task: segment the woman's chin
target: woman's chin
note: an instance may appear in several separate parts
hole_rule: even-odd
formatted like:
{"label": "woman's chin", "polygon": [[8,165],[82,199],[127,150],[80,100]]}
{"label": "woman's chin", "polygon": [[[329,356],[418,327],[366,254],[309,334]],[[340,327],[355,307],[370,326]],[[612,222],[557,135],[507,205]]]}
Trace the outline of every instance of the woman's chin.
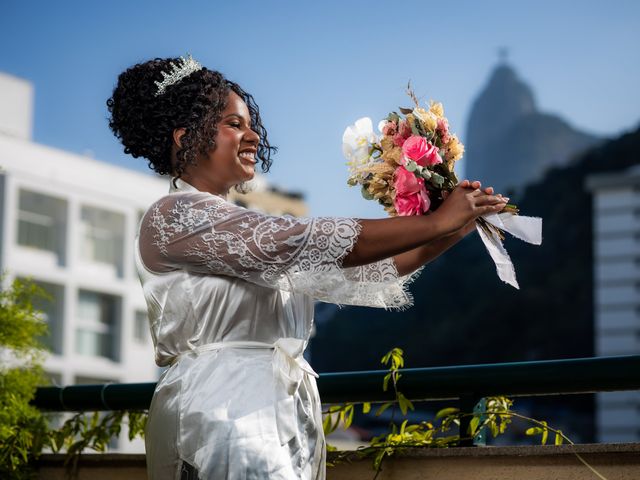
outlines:
{"label": "woman's chin", "polygon": [[244,179],[242,180],[244,181],[248,181],[252,180],[255,176],[255,170],[253,169],[249,170],[251,171],[246,171],[246,174]]}

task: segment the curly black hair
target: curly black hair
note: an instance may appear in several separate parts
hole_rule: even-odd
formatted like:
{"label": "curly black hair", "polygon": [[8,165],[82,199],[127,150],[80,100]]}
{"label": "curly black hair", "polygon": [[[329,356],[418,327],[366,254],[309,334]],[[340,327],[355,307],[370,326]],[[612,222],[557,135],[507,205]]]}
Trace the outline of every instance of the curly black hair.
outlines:
{"label": "curly black hair", "polygon": [[[229,92],[233,91],[243,99],[249,110],[252,128],[260,137],[257,154],[263,172],[267,173],[272,163],[271,156],[278,149],[269,144],[266,130],[263,126],[258,107],[252,95],[246,92],[237,84],[227,79],[219,72],[203,68],[167,87],[164,93],[156,96],[158,88],[154,82],[163,80],[162,72],[168,72],[172,69],[170,63],[179,63],[179,58],[156,58],[145,62],[134,65],[120,74],[111,98],[106,103],[110,114],[109,127],[124,146],[124,152],[136,158],[143,157],[147,159],[150,168],[159,174],[171,174],[179,178],[189,164],[195,165],[198,156],[205,155],[214,148],[218,122],[226,105]],[[185,128],[185,133],[181,138],[181,148],[177,150],[176,163],[172,165],[171,156],[175,128]]]}

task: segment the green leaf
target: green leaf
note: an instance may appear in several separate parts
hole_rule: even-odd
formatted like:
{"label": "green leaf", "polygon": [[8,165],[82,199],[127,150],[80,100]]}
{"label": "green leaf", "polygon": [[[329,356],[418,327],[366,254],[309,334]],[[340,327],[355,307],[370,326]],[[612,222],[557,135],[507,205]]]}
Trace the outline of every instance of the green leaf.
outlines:
{"label": "green leaf", "polygon": [[397,394],[397,398],[402,414],[406,416],[408,409],[414,410],[414,407],[411,401],[406,398],[402,393],[398,392]]}
{"label": "green leaf", "polygon": [[371,408],[371,403],[369,402],[364,402],[362,405],[362,412],[363,414],[367,414],[370,412]]}
{"label": "green leaf", "polygon": [[439,410],[436,415],[435,418],[437,420],[441,418],[455,414],[459,412],[459,408],[449,407]]}
{"label": "green leaf", "polygon": [[375,414],[375,416],[379,416],[387,409],[393,405],[393,403],[389,402],[382,404],[377,410]]}
{"label": "green leaf", "polygon": [[354,409],[353,405],[349,405],[345,411],[346,412],[345,416],[344,427],[345,430],[351,426],[353,419],[354,413]]}
{"label": "green leaf", "polygon": [[326,435],[327,435],[332,432],[331,431],[332,418],[331,415],[325,415],[323,421],[323,430],[325,434]]}
{"label": "green leaf", "polygon": [[469,425],[468,429],[468,433],[473,436],[477,432],[479,424],[480,424],[480,418],[478,417],[473,417],[470,422]]}
{"label": "green leaf", "polygon": [[361,188],[361,193],[364,199],[368,200],[372,200],[374,198],[369,192],[366,186],[364,184]]}
{"label": "green leaf", "polygon": [[444,177],[439,174],[435,172],[431,172],[431,175],[430,182],[434,185],[439,188],[444,184]]}
{"label": "green leaf", "polygon": [[406,426],[408,422],[408,419],[405,419],[402,423],[399,431],[400,435],[404,435]]}
{"label": "green leaf", "polygon": [[391,373],[387,373],[383,379],[383,391],[385,391],[385,393],[388,389],[388,384],[391,377]]}
{"label": "green leaf", "polygon": [[392,122],[399,123],[400,119],[399,115],[395,112],[391,112],[387,117],[387,120]]}
{"label": "green leaf", "polygon": [[555,436],[555,445],[562,445],[564,440],[562,434],[563,433],[559,430],[558,430]]}
{"label": "green leaf", "polygon": [[543,430],[541,427],[529,427],[525,432],[526,435],[531,436],[541,434]]}

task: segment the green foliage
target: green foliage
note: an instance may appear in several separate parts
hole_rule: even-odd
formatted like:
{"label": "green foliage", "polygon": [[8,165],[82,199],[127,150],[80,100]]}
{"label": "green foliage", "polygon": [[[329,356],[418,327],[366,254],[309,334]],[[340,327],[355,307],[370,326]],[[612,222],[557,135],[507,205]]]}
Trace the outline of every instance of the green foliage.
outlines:
{"label": "green foliage", "polygon": [[[42,367],[44,346],[38,340],[47,332],[47,326],[33,306],[32,301],[36,296],[44,296],[44,292],[32,283],[16,280],[7,288],[2,287],[0,294],[0,353],[3,357],[0,369],[0,477],[16,479],[29,478],[34,474],[28,467],[30,460],[37,457],[47,444],[47,423],[42,413],[29,404],[38,386],[46,383]],[[0,277],[0,283],[4,282],[4,277]]]}
{"label": "green foliage", "polygon": [[49,445],[53,452],[66,450],[67,454],[66,465],[70,467],[72,471],[76,469],[78,462],[83,451],[89,449],[99,452],[105,452],[111,440],[120,435],[123,424],[128,423],[128,437],[131,441],[138,436],[143,437],[148,414],[143,411],[119,411],[105,413],[95,412],[89,413],[81,412],[66,420],[62,427],[57,430],[50,431],[48,437]]}
{"label": "green foliage", "polygon": [[106,414],[94,413],[79,413],[70,418],[58,429],[51,429],[47,416],[30,404],[37,387],[47,383],[43,369],[44,347],[40,340],[47,334],[47,326],[32,303],[38,297],[48,298],[46,293],[32,282],[16,280],[9,286],[0,290],[0,352],[2,359],[0,370],[0,478],[21,480],[34,477],[33,463],[46,448],[54,452],[67,451],[67,463],[74,468],[83,450],[105,451],[110,440],[120,434],[123,423],[128,423],[130,439],[143,435],[147,417],[146,412],[113,411]]}
{"label": "green foliage", "polygon": [[[544,421],[540,421],[518,414],[512,410],[513,401],[504,396],[482,398],[472,413],[462,412],[457,408],[449,407],[439,410],[433,420],[412,424],[405,418],[399,426],[391,419],[389,432],[373,438],[368,446],[360,448],[354,452],[341,452],[329,465],[333,465],[354,455],[359,458],[372,457],[377,477],[381,470],[384,458],[403,452],[410,448],[446,448],[460,445],[462,440],[474,440],[480,438],[486,430],[490,431],[494,438],[505,433],[513,418],[518,418],[536,425],[526,430],[526,435],[531,436],[541,434],[541,445],[546,444],[549,432],[555,433],[555,445],[560,445],[565,441],[574,443],[560,431],[552,428]],[[404,418],[409,410],[414,410],[413,404],[398,389],[399,371],[404,365],[403,350],[395,347],[383,357],[381,362],[388,367],[389,372],[383,379],[383,390],[387,391],[390,381],[395,391],[395,400],[381,404],[374,415],[378,415],[390,408],[399,408]],[[341,423],[345,430],[351,425],[356,404],[349,403],[342,405],[332,405],[326,412],[323,424],[325,435],[330,435]],[[459,432],[462,418],[470,418],[467,432]],[[580,461],[602,479],[605,479],[577,454]],[[363,413],[370,412],[370,404],[363,404]],[[335,447],[328,446],[327,451],[336,451]],[[452,432],[452,428],[457,428],[458,432]]]}

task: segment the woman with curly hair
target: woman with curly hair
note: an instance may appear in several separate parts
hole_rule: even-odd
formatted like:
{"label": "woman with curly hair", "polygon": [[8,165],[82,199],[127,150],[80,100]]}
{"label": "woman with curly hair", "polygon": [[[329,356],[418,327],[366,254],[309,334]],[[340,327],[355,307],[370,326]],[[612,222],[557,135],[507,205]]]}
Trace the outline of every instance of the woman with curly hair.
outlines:
{"label": "woman with curly hair", "polygon": [[109,125],[131,156],[146,158],[154,172],[171,175],[170,192],[152,204],[142,219],[136,239],[136,264],[147,304],[157,365],[170,367],[160,376],[150,408],[145,441],[150,479],[321,479],[325,477],[325,443],[322,429],[321,406],[313,370],[302,356],[311,332],[314,300],[386,308],[406,308],[412,300],[405,287],[417,270],[472,231],[476,217],[501,210],[507,202],[489,188],[481,190],[479,182],[463,181],[431,215],[370,220],[332,217],[304,218],[269,216],[235,205],[226,199],[230,188],[240,189],[254,174],[258,161],[267,173],[274,153],[253,97],[220,73],[203,67],[191,58],[152,59],[123,71],[107,104],[111,115]]}

